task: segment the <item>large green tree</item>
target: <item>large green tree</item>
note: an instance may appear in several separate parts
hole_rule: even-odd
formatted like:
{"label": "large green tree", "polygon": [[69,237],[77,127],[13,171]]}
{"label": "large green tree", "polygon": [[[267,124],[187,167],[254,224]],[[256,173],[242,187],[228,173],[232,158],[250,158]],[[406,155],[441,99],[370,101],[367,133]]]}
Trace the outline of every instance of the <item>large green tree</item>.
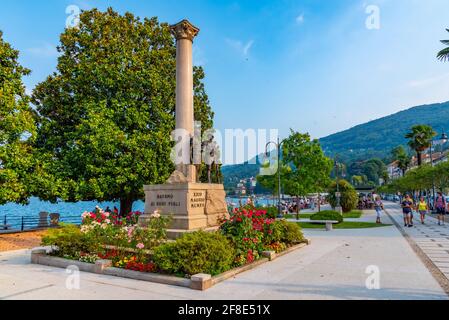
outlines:
{"label": "large green tree", "polygon": [[[283,156],[282,158],[281,181],[283,192],[292,196],[305,196],[310,193],[320,192],[328,185],[330,180],[329,176],[332,169],[332,160],[325,156],[318,140],[311,140],[310,135],[292,131],[290,136],[284,141],[282,149]],[[258,179],[262,186],[273,191],[277,191],[278,180],[276,175],[270,176],[259,176]]]}
{"label": "large green tree", "polygon": [[[449,40],[441,40],[442,43],[447,46],[446,48],[441,50],[437,55],[437,58],[442,61],[449,61]],[[447,29],[445,30],[449,32],[449,29]]]}
{"label": "large green tree", "polygon": [[417,156],[418,167],[422,165],[422,153],[431,146],[431,142],[436,133],[431,126],[427,125],[417,125],[412,127],[410,132],[406,134],[405,138],[409,139],[408,145],[416,152]]}
{"label": "large green tree", "polygon": [[[105,13],[95,9],[81,13],[79,26],[65,30],[60,37],[57,71],[36,87],[32,97],[40,116],[37,146],[40,151],[42,170],[49,175],[49,179],[41,179],[42,186],[38,194],[42,199],[54,201],[58,198],[69,201],[89,200],[108,201],[120,200],[121,215],[131,211],[133,202],[143,197],[143,185],[164,183],[174,168],[169,156],[172,146],[170,135],[175,126],[176,46],[168,24],[158,22],[157,18],[141,20],[130,13],[120,14],[109,8]],[[203,82],[205,75],[201,67],[194,67],[194,104],[196,120],[201,121],[204,130],[211,127],[213,116]]]}
{"label": "large green tree", "polygon": [[35,137],[35,125],[33,111],[30,107],[29,103],[29,99],[26,94],[24,85],[22,81],[22,77],[28,75],[31,71],[18,64],[19,52],[3,39],[3,34],[0,30],[0,205],[9,202],[26,203],[30,193],[30,181],[32,172],[33,162],[31,143]]}

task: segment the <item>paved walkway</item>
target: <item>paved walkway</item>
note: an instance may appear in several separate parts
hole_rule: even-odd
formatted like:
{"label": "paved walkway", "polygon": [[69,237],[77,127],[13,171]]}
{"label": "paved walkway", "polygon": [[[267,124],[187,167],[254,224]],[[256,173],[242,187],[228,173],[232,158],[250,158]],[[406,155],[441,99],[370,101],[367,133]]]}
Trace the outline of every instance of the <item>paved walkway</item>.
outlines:
{"label": "paved walkway", "polygon": [[[66,288],[67,272],[61,269],[29,264],[29,251],[19,251],[0,254],[0,299],[156,299],[217,299],[221,300],[236,299],[447,299],[448,297],[396,227],[353,230],[336,230],[329,232],[318,230],[305,230],[306,237],[313,239],[311,245],[221,283],[207,291],[201,292],[184,288],[86,273],[81,273],[80,290],[70,290]],[[380,290],[371,290],[366,287],[366,281],[369,275],[366,271],[368,266],[376,266],[380,272]],[[371,211],[363,220],[376,220]]]}
{"label": "paved walkway", "polygon": [[418,247],[416,251],[423,256],[423,259],[433,271],[435,275],[446,288],[446,290],[449,290],[449,224],[447,223],[441,226],[438,225],[438,220],[432,217],[427,217],[424,225],[421,224],[419,215],[414,217],[414,227],[412,228],[404,227],[402,211],[399,204],[387,203],[386,208],[390,215],[396,222],[399,229]]}

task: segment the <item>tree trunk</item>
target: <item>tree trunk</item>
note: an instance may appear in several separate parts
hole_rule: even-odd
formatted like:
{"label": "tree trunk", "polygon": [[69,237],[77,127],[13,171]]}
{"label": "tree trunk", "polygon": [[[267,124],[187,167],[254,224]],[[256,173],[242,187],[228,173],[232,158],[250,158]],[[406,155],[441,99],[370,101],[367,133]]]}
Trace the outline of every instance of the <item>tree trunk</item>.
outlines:
{"label": "tree trunk", "polygon": [[124,217],[125,216],[129,213],[132,212],[132,208],[134,200],[133,199],[130,195],[127,195],[120,198],[120,216]]}
{"label": "tree trunk", "polygon": [[298,221],[299,219],[299,215],[300,211],[299,204],[299,196],[296,196],[296,202],[297,206],[296,211],[296,217]]}
{"label": "tree trunk", "polygon": [[421,152],[417,152],[417,156],[418,166],[421,166],[422,164],[422,154]]}

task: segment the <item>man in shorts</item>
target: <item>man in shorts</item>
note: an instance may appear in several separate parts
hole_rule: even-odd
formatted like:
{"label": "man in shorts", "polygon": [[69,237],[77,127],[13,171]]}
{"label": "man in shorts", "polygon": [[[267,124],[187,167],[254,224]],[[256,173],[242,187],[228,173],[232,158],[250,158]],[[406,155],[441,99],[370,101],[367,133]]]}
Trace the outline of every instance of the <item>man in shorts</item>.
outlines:
{"label": "man in shorts", "polygon": [[442,193],[440,192],[438,192],[438,196],[436,197],[434,207],[436,208],[438,216],[438,225],[441,225],[441,222],[444,226],[445,222],[444,217],[446,213],[446,200]]}
{"label": "man in shorts", "polygon": [[401,205],[402,205],[404,221],[404,227],[413,227],[412,222],[412,217],[413,205],[414,205],[413,201],[410,196],[410,195],[407,194]]}

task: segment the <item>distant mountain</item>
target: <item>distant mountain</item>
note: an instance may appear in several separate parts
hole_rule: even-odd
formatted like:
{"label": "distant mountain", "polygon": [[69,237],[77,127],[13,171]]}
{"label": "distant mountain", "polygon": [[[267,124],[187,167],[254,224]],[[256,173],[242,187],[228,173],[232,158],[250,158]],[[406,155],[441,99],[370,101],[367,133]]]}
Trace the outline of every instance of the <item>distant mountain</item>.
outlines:
{"label": "distant mountain", "polygon": [[345,160],[364,160],[375,157],[384,158],[389,156],[391,149],[399,145],[406,145],[407,141],[404,136],[414,124],[426,124],[432,126],[439,134],[444,129],[447,133],[449,129],[449,102],[427,105],[414,107],[383,118],[378,119],[329,136],[319,140],[326,154],[333,156],[338,153]]}
{"label": "distant mountain", "polygon": [[[229,191],[235,188],[238,183],[243,179],[247,179],[252,177],[256,177],[259,173],[260,163],[258,155],[256,158],[242,164],[232,165],[223,166],[221,169],[223,177],[223,181],[225,189]],[[253,162],[255,164],[249,164]]]}
{"label": "distant mountain", "polygon": [[[420,124],[427,124],[431,126],[440,134],[443,130],[449,134],[449,102],[427,105],[414,107],[352,128],[320,139],[323,149],[327,155],[333,157],[338,154],[340,161],[349,162],[357,160],[365,160],[374,158],[385,159],[389,157],[392,149],[399,145],[406,145],[407,141],[405,135],[413,125]],[[240,180],[252,177],[257,175],[260,165],[256,164],[252,165],[246,163],[237,165],[224,166],[222,170],[224,178],[225,186],[228,190],[235,186]]]}

